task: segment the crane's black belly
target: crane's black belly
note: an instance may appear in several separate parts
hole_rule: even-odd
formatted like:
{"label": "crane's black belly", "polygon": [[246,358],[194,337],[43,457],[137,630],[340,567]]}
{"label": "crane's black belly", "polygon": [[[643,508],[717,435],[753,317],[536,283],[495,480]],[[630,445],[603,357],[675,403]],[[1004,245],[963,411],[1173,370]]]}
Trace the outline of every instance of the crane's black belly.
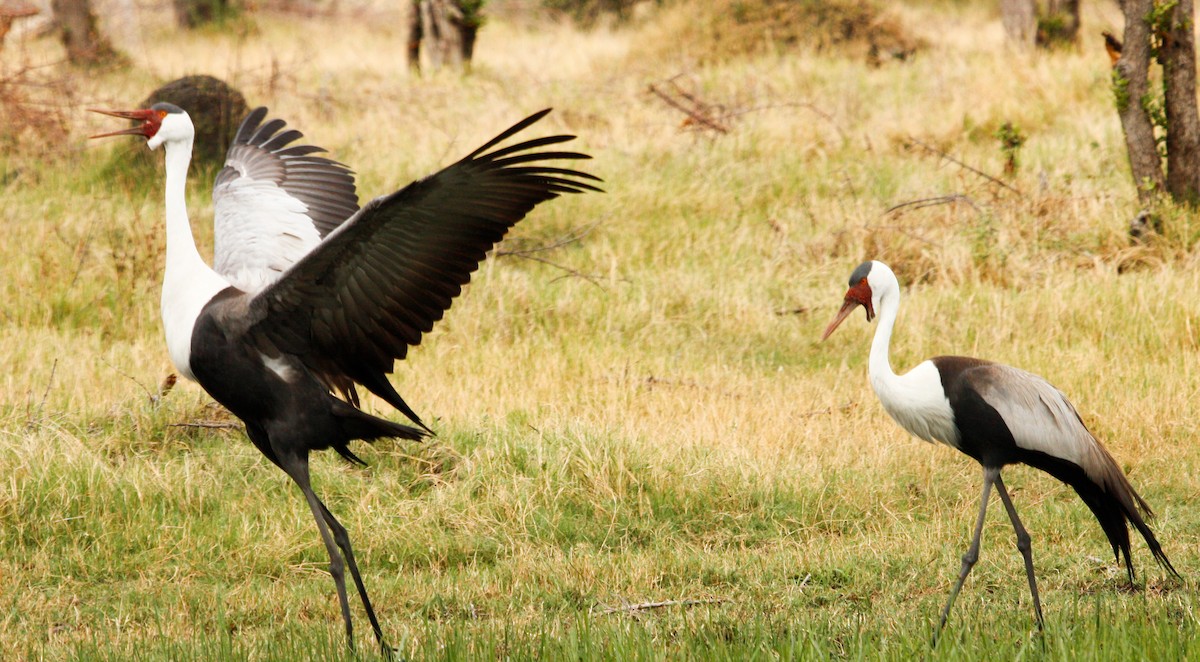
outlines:
{"label": "crane's black belly", "polygon": [[193,331],[189,361],[193,373],[202,387],[217,401],[245,423],[266,433],[275,449],[284,446],[296,450],[320,450],[349,441],[330,406],[334,397],[295,357],[283,355],[270,359],[242,337],[228,335],[213,316],[202,313]]}
{"label": "crane's black belly", "polygon": [[1001,415],[974,390],[963,388],[949,392],[951,405],[960,435],[959,449],[986,467],[1001,467],[1021,461],[1023,451],[1016,444],[1012,434]]}

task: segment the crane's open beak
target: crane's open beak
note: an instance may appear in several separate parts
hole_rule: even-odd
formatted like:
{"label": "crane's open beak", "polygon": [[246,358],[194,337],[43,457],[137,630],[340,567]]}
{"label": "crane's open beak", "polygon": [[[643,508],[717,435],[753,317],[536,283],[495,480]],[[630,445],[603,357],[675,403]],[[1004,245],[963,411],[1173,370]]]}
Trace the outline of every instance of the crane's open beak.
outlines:
{"label": "crane's open beak", "polygon": [[127,111],[95,109],[87,109],[93,112],[119,118],[143,122],[139,125],[122,130],[90,136],[90,139],[124,135],[132,135],[146,137],[154,136],[161,118],[156,110],[133,110]]}
{"label": "crane's open beak", "polygon": [[870,322],[874,316],[871,290],[865,279],[860,283],[851,287],[846,293],[843,305],[832,322],[828,326],[820,340],[825,341],[834,331],[854,310],[858,306],[863,306],[866,312],[867,321]]}

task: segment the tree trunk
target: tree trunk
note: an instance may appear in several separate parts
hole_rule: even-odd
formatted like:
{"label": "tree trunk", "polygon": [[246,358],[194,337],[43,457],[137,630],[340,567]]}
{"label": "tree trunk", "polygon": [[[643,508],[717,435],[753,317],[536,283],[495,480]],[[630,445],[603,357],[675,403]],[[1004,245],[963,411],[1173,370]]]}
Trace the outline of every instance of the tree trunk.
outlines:
{"label": "tree trunk", "polygon": [[406,46],[406,58],[409,68],[416,73],[420,73],[420,44],[422,40],[422,21],[419,1],[415,0],[409,4],[409,9],[406,16],[408,35]]}
{"label": "tree trunk", "polygon": [[70,62],[79,65],[94,65],[110,61],[117,57],[117,53],[106,38],[98,31],[90,0],[51,0],[51,8]]}
{"label": "tree trunk", "polygon": [[216,21],[228,15],[231,10],[229,0],[173,0],[172,3],[177,23],[180,28],[191,29]]}
{"label": "tree trunk", "polygon": [[410,23],[408,52],[410,66],[419,70],[419,64],[414,64],[419,58],[420,42],[424,42],[426,46],[427,61],[431,70],[436,70],[446,66],[458,69],[469,69],[480,18],[476,15],[467,15],[460,0],[417,0],[415,11],[419,26],[414,26]]}
{"label": "tree trunk", "polygon": [[1122,4],[1125,20],[1123,49],[1113,71],[1113,83],[1117,108],[1125,136],[1132,174],[1139,200],[1149,202],[1163,190],[1165,184],[1152,122],[1145,106],[1148,90],[1148,69],[1150,61],[1150,30],[1146,21],[1153,7],[1153,0],[1123,0]]}
{"label": "tree trunk", "polygon": [[1000,7],[1002,22],[1009,41],[1023,48],[1028,48],[1034,46],[1037,29],[1035,0],[1000,0]]}
{"label": "tree trunk", "polygon": [[1080,0],[1050,0],[1047,5],[1046,15],[1039,20],[1038,43],[1043,46],[1051,46],[1062,43],[1071,44],[1076,43],[1080,26]]}
{"label": "tree trunk", "polygon": [[1193,0],[1179,0],[1160,26],[1158,59],[1163,68],[1164,107],[1167,126],[1166,146],[1168,163],[1166,181],[1166,189],[1175,200],[1195,204],[1200,201],[1200,116],[1197,111]]}

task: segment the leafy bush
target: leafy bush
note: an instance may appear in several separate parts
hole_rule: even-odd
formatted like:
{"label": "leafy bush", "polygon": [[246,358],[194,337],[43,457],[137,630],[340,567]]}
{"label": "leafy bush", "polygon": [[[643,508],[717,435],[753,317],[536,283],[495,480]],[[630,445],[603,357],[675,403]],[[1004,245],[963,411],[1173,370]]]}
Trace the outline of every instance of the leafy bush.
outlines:
{"label": "leafy bush", "polygon": [[[640,0],[543,0],[542,4],[550,10],[561,12],[570,16],[582,25],[589,26],[594,25],[602,16],[611,16],[619,22],[624,22],[632,16],[633,10]],[[662,0],[654,0],[656,4],[661,4]]]}
{"label": "leafy bush", "polygon": [[898,20],[883,10],[879,4],[871,0],[710,0],[706,2],[673,2],[648,29],[642,46],[650,56],[678,53],[706,62],[799,49],[820,51],[837,50],[853,56],[863,56],[875,62],[892,59],[905,59],[919,47],[919,41],[908,34]]}

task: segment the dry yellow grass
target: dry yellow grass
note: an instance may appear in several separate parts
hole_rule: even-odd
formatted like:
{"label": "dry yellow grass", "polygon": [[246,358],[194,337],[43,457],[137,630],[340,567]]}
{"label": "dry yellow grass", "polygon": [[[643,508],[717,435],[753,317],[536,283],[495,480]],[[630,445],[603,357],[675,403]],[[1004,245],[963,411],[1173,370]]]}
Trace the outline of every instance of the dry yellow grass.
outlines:
{"label": "dry yellow grass", "polygon": [[[724,599],[699,621],[648,620],[655,642],[716,621],[752,621],[760,616],[862,623],[883,637],[916,635],[943,598],[966,540],[979,476],[969,459],[911,440],[883,414],[865,380],[870,328],[857,315],[825,345],[815,341],[839,305],[848,272],[865,257],[892,263],[907,289],[892,354],[898,370],[941,352],[981,355],[1043,373],[1067,393],[1159,513],[1159,538],[1185,577],[1197,563],[1195,404],[1200,387],[1197,228],[1188,212],[1175,212],[1165,238],[1130,248],[1125,231],[1136,210],[1102,47],[1087,40],[1078,50],[1018,55],[1004,48],[995,15],[983,8],[905,3],[896,10],[930,45],[909,62],[878,67],[830,55],[798,53],[697,67],[685,60],[629,58],[636,31],[579,33],[575,28],[497,18],[482,31],[473,75],[414,78],[404,69],[399,28],[378,8],[370,21],[261,14],[246,35],[179,34],[159,24],[132,46],[133,70],[71,76],[70,135],[42,153],[29,146],[0,158],[15,180],[0,186],[0,297],[0,519],[7,539],[0,578],[15,588],[0,619],[0,647],[63,658],[89,641],[113,646],[234,631],[251,643],[280,629],[335,624],[336,608],[320,550],[298,495],[239,435],[171,426],[214,416],[196,385],[180,385],[156,406],[147,397],[170,370],[156,317],[162,217],[158,186],[115,191],[98,173],[111,148],[83,140],[109,125],[82,108],[129,105],[165,79],[196,72],[223,76],[357,170],[363,198],[381,194],[452,161],[532,110],[557,108],[539,130],[575,132],[608,193],[552,202],[517,227],[518,240],[546,243],[575,228],[596,227],[552,258],[592,280],[512,257],[494,258],[393,378],[401,393],[442,435],[428,446],[382,445],[362,453],[375,468],[359,473],[326,458],[317,464],[318,486],[352,532],[386,629],[416,647],[434,635],[423,624],[505,623],[553,629],[570,610],[670,598]],[[1120,583],[1098,527],[1068,490],[1028,470],[1008,476],[1031,532],[1051,622],[1095,590],[1129,618],[1196,630],[1192,589],[1167,585],[1140,545],[1134,553],[1152,588],[1145,601],[1110,591]],[[960,608],[987,603],[999,616],[962,620],[1019,642],[1029,621],[1017,557],[999,515]],[[697,135],[645,87],[681,74],[676,82],[699,97],[738,112],[728,136]],[[1004,159],[994,133],[1006,121],[1028,136],[1007,190],[937,154],[998,176]],[[211,214],[207,182],[195,182],[190,198],[193,223],[202,234]],[[1084,35],[1113,26],[1115,9],[1088,5]],[[56,59],[56,46],[39,40],[21,46],[31,62]],[[951,194],[960,202],[886,213],[900,203]]]}

